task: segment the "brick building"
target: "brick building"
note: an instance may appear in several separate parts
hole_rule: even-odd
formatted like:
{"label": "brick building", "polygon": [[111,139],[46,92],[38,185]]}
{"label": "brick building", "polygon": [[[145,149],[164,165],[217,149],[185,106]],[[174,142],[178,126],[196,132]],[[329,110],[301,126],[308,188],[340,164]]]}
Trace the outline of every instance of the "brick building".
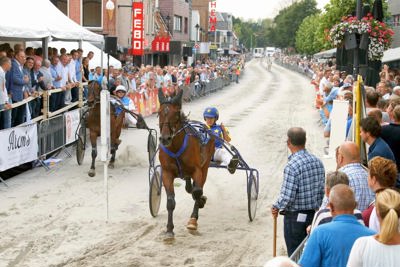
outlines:
{"label": "brick building", "polygon": [[106,4],[107,0],[49,0],[57,7],[66,15],[78,24],[96,33],[104,35],[115,36],[116,34],[116,19],[115,12],[111,18],[108,14],[106,8]]}

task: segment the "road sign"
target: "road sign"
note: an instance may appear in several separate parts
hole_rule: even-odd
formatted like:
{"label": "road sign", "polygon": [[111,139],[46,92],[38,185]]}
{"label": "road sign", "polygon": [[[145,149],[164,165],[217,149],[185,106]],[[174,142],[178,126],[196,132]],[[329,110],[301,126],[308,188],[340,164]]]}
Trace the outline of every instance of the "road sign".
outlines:
{"label": "road sign", "polygon": [[194,47],[195,49],[199,49],[200,45],[199,44],[195,44]]}

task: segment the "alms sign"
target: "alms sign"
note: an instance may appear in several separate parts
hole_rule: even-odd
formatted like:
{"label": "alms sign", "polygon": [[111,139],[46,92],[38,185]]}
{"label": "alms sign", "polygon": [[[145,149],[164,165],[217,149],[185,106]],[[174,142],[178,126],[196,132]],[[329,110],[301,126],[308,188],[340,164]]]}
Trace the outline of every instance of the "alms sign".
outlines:
{"label": "alms sign", "polygon": [[210,6],[209,25],[209,31],[211,32],[215,32],[216,30],[217,23],[216,6],[216,0],[210,0]]}

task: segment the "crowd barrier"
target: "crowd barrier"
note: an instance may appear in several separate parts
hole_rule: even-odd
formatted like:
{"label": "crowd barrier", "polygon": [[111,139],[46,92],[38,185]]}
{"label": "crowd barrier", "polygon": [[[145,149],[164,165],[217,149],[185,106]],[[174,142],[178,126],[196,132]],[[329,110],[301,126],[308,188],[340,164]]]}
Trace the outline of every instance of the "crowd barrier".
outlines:
{"label": "crowd barrier", "polygon": [[[5,145],[0,146],[0,170],[1,172],[20,165],[38,160],[45,167],[43,160],[49,155],[73,143],[77,140],[76,132],[80,124],[81,116],[81,109],[84,105],[83,98],[83,84],[81,84],[79,92],[79,100],[59,110],[52,112],[49,109],[49,103],[50,95],[61,91],[63,89],[54,89],[46,91],[35,97],[30,97],[12,105],[13,108],[26,104],[38,97],[42,97],[43,104],[42,115],[28,122],[21,125],[0,131],[0,140],[8,140]],[[236,79],[235,75],[230,76],[226,75],[202,83],[201,91],[197,91],[194,83],[181,87],[184,91],[184,100],[188,102],[205,95],[207,95],[223,88]],[[158,90],[151,90],[145,94],[135,93],[129,95],[134,102],[138,112],[145,117],[157,112],[159,108],[158,94]],[[75,107],[79,108],[70,111],[68,110]],[[5,182],[3,181],[0,176],[0,182]]]}
{"label": "crowd barrier", "polygon": [[281,60],[275,60],[274,63],[280,66],[293,71],[297,72],[306,76],[310,78],[312,78],[314,74],[308,67],[304,67],[297,64],[291,63],[282,62]]}
{"label": "crowd barrier", "polygon": [[[232,80],[228,77],[220,77],[203,82],[199,82],[199,85],[197,86],[193,83],[179,87],[184,91],[183,96],[183,101],[189,102],[200,97],[207,95],[223,88],[228,85],[233,81],[235,81],[236,77],[235,75],[232,75]],[[145,93],[139,93],[137,92],[129,94],[129,96],[133,101],[138,112],[145,117],[157,112],[160,105],[158,99],[158,89],[154,90],[150,90]]]}

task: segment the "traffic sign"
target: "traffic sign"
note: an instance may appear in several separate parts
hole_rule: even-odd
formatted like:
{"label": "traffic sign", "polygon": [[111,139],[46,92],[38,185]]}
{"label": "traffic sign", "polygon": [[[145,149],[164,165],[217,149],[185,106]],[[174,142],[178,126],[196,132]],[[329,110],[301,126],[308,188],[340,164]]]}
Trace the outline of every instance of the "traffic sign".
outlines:
{"label": "traffic sign", "polygon": [[194,47],[195,49],[199,49],[200,45],[199,44],[195,44]]}

